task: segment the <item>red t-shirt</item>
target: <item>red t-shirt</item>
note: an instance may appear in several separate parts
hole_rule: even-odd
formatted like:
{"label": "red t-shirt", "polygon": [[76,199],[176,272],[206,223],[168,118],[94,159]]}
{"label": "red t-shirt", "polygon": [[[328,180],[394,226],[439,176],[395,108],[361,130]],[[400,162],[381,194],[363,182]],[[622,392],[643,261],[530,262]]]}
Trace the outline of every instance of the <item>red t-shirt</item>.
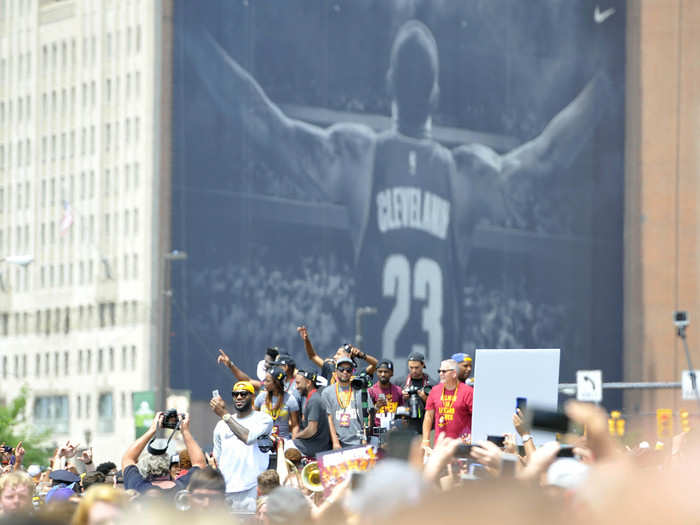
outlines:
{"label": "red t-shirt", "polygon": [[[367,390],[376,408],[378,396],[383,393],[386,398],[386,405],[377,409],[377,413],[395,413],[398,406],[403,406],[403,399],[402,390],[399,386],[391,384],[387,390],[382,389],[380,383],[378,381]],[[375,417],[375,426],[379,426],[380,422],[379,417]]]}
{"label": "red t-shirt", "polygon": [[434,419],[435,441],[443,431],[449,438],[457,438],[465,436],[471,433],[473,394],[473,388],[463,383],[459,383],[456,390],[445,390],[445,384],[439,384],[432,388],[426,403],[426,411],[435,410]]}

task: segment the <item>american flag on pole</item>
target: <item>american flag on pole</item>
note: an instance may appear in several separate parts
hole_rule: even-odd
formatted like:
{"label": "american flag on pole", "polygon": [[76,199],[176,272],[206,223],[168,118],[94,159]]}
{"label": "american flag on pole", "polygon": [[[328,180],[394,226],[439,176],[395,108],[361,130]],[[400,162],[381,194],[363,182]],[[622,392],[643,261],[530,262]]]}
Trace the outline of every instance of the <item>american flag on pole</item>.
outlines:
{"label": "american flag on pole", "polygon": [[73,223],[73,212],[72,207],[68,201],[64,199],[63,202],[63,215],[60,224],[60,231],[61,235],[65,234],[69,230]]}

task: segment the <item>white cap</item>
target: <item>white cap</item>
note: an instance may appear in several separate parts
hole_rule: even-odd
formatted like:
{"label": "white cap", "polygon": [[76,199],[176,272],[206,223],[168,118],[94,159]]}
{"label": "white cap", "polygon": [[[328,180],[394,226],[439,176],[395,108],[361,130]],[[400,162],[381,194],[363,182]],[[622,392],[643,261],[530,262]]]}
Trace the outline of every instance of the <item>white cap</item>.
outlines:
{"label": "white cap", "polygon": [[547,484],[556,486],[567,489],[575,489],[585,480],[588,474],[589,467],[576,459],[570,458],[560,458],[552,463],[547,471]]}
{"label": "white cap", "polygon": [[41,473],[41,469],[39,465],[33,464],[27,468],[27,472],[31,477],[35,477]]}

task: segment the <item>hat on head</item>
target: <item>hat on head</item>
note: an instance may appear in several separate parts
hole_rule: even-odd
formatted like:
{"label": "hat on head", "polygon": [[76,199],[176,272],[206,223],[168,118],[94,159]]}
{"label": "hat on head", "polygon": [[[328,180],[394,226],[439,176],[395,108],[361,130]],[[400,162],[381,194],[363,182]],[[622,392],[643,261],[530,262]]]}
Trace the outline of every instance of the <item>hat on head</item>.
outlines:
{"label": "hat on head", "polygon": [[180,460],[179,454],[175,454],[170,457],[170,465],[177,464],[179,464]]}
{"label": "hat on head", "polygon": [[49,478],[55,482],[59,483],[68,484],[75,483],[80,481],[80,477],[72,472],[62,469],[52,471],[49,475]]}
{"label": "hat on head", "polygon": [[279,523],[279,524],[291,522],[296,523],[307,523],[311,521],[311,505],[304,495],[299,489],[292,487],[277,487],[266,498],[267,510],[266,517],[273,523]]}
{"label": "hat on head", "polygon": [[273,360],[277,358],[279,355],[279,348],[275,346],[271,347],[266,348],[266,355],[269,355]]}
{"label": "hat on head", "polygon": [[336,368],[338,368],[341,364],[346,363],[350,364],[354,369],[355,365],[354,361],[348,357],[340,357],[336,362]]}
{"label": "hat on head", "polygon": [[425,359],[425,357],[422,353],[417,351],[414,351],[409,354],[407,361],[418,361],[424,363]]}
{"label": "hat on head", "polygon": [[53,501],[65,501],[76,494],[71,488],[67,487],[54,487],[47,492],[45,499],[45,501],[47,504]]}
{"label": "hat on head", "polygon": [[272,362],[271,364],[275,366],[285,365],[289,365],[293,366],[295,365],[295,361],[294,360],[290,355],[286,354],[281,354],[277,357],[276,361]]}
{"label": "hat on head", "polygon": [[581,462],[573,458],[560,458],[553,462],[548,469],[546,476],[548,485],[552,485],[567,489],[575,489],[585,480],[588,475],[589,467]]}
{"label": "hat on head", "polygon": [[306,379],[315,383],[318,377],[316,372],[310,371],[301,370],[297,370],[297,374],[301,375]]}
{"label": "hat on head", "polygon": [[246,391],[252,394],[253,394],[255,393],[255,389],[253,385],[250,381],[239,381],[234,384],[234,385],[232,389],[232,392],[237,391]]}
{"label": "hat on head", "polygon": [[393,363],[391,360],[387,359],[383,359],[377,364],[376,369],[377,370],[384,368],[393,371],[394,367]]}
{"label": "hat on head", "polygon": [[279,367],[278,366],[274,366],[268,370],[268,372],[274,380],[282,382],[284,379],[286,375],[284,371]]}
{"label": "hat on head", "polygon": [[33,464],[27,468],[27,472],[31,477],[35,477],[41,473],[41,468],[39,465]]}
{"label": "hat on head", "polygon": [[472,362],[472,358],[469,354],[460,352],[461,353],[456,353],[451,356],[451,360],[452,359],[458,363],[465,362]]}

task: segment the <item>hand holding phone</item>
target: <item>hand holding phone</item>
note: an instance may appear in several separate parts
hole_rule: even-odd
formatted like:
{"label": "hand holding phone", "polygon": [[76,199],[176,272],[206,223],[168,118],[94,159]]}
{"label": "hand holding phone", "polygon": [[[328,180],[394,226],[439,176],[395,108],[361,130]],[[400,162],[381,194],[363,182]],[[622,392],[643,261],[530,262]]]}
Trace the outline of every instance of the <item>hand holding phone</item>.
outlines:
{"label": "hand holding phone", "polygon": [[212,399],[219,397],[220,397],[220,395],[218,389],[216,389],[212,391]]}
{"label": "hand holding phone", "polygon": [[520,410],[523,415],[526,411],[527,407],[527,398],[523,397],[517,397],[516,400],[516,414],[518,409],[519,410]]}

